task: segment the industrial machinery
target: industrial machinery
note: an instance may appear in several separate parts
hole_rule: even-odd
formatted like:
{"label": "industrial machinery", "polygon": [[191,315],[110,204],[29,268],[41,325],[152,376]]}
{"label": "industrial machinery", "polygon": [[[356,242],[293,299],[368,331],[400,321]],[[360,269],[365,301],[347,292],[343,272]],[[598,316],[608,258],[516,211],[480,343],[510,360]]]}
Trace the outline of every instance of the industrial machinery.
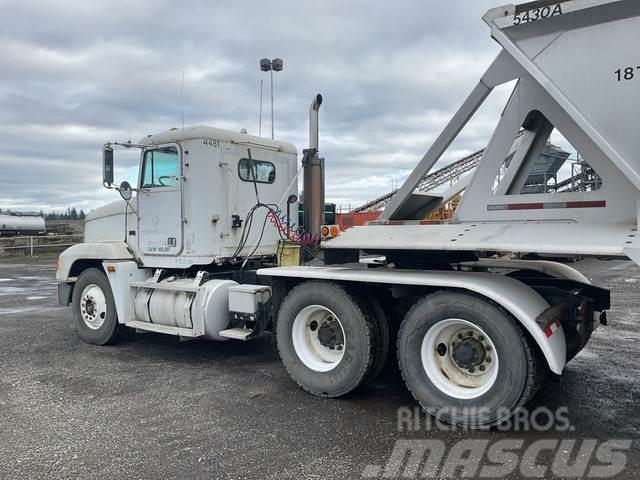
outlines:
{"label": "industrial machinery", "polygon": [[[536,163],[536,167],[532,168],[524,188],[539,192],[546,190],[559,188],[554,184],[548,185],[549,180],[555,180],[558,170],[569,156],[569,153],[549,143],[540,154]],[[484,148],[426,175],[418,185],[417,191],[430,192],[448,184],[455,184],[460,181],[461,177],[470,173],[478,166],[484,152]],[[397,189],[353,209],[350,213],[357,214],[382,211],[397,192]],[[506,171],[514,152],[504,161],[503,168]],[[576,176],[573,183],[577,183],[578,177]],[[572,184],[571,179],[565,183]]]}
{"label": "industrial machinery", "polygon": [[46,231],[45,221],[42,215],[38,213],[26,213],[10,211],[0,212],[0,236],[15,236],[24,235],[31,236],[44,235]]}
{"label": "industrial machinery", "polygon": [[[141,149],[139,183],[133,188],[124,181],[118,188],[123,200],[93,212],[87,217],[86,242],[62,253],[57,273],[60,303],[72,305],[74,322],[81,337],[95,344],[114,343],[122,326],[192,338],[249,340],[269,330],[274,333],[283,365],[301,387],[317,396],[339,397],[373,381],[389,357],[397,358],[407,388],[427,411],[444,421],[472,426],[500,424],[531,399],[549,372],[560,375],[566,364],[586,345],[598,323],[605,323],[611,294],[570,267],[555,262],[513,260],[507,255],[520,252],[630,259],[640,264],[640,241],[637,228],[640,199],[640,141],[634,120],[640,105],[640,59],[636,50],[640,35],[640,2],[633,0],[545,0],[493,9],[483,17],[502,51],[375,223],[353,228],[318,245],[324,208],[324,163],[318,151],[318,112],[323,98],[314,97],[310,110],[310,147],[303,152],[305,231],[293,225],[290,212],[296,212],[296,149],[288,143],[203,127],[171,130],[123,147]],[[495,86],[516,80],[516,85],[492,137],[473,175],[440,195],[415,190]],[[586,191],[549,192],[524,189],[530,172],[555,127],[566,137],[600,178],[599,188]],[[297,243],[314,265],[275,266],[281,238]],[[451,221],[441,223],[422,220],[463,189],[467,189]],[[113,189],[114,143],[104,146],[104,185]],[[508,166],[497,187],[495,178],[509,156]]]}

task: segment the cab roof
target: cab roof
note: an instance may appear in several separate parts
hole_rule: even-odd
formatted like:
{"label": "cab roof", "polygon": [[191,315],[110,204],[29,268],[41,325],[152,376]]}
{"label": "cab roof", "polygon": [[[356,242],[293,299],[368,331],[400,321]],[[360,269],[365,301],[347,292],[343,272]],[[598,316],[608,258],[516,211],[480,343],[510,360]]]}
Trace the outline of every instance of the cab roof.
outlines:
{"label": "cab roof", "polygon": [[206,126],[193,126],[182,128],[173,128],[167,131],[147,136],[142,139],[139,143],[143,145],[158,145],[170,143],[177,143],[183,141],[195,139],[215,139],[221,142],[240,144],[247,144],[269,148],[288,153],[297,154],[297,150],[295,146],[289,143],[251,135],[244,133],[239,133],[217,128]]}

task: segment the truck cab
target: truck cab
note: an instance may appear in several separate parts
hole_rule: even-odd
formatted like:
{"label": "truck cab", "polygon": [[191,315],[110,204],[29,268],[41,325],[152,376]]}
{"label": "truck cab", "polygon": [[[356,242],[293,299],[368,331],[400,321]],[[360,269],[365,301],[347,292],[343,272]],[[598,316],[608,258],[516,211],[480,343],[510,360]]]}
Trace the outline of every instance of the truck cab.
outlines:
{"label": "truck cab", "polygon": [[[273,206],[292,195],[297,195],[297,183],[293,181],[297,171],[297,150],[292,144],[204,126],[182,129],[173,129],[143,138],[136,146],[141,150],[138,181],[130,201],[121,200],[92,211],[87,217],[85,243],[108,242],[123,242],[142,265],[151,268],[188,268],[194,265],[223,264],[252,252],[252,256],[267,257],[275,255],[279,236],[275,229],[265,229],[259,243],[260,229],[253,228],[240,251],[236,253],[243,231],[243,224],[247,213],[259,202]],[[251,219],[260,225],[264,222],[268,210],[260,210]]]}

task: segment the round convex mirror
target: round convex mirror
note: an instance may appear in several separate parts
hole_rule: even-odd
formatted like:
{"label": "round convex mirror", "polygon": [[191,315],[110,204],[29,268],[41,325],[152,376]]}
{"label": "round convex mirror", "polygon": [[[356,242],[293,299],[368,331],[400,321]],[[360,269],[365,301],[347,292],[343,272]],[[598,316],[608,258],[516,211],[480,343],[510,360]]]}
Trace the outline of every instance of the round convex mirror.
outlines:
{"label": "round convex mirror", "polygon": [[132,197],[132,188],[129,182],[125,181],[124,181],[120,184],[119,191],[119,192],[121,196],[125,201],[129,201]]}

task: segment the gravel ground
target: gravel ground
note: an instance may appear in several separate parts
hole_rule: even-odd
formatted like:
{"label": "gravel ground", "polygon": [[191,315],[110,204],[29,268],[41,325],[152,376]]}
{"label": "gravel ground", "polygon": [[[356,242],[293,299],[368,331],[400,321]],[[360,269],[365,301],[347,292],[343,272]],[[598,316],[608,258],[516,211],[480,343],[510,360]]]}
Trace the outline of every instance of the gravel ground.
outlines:
{"label": "gravel ground", "polygon": [[[398,409],[416,406],[392,367],[373,387],[341,400],[322,400],[299,390],[281,365],[270,337],[246,343],[180,342],[173,338],[154,334],[136,334],[112,347],[97,347],[82,342],[71,329],[69,309],[56,306],[55,259],[0,261],[0,479],[71,478],[119,478],[298,479],[361,478],[363,474],[375,474],[389,459],[396,440],[434,439],[444,441],[449,448],[462,439],[524,441],[526,445],[541,439],[595,439],[601,442],[613,439],[637,440],[640,432],[638,359],[640,341],[638,330],[640,269],[629,262],[587,260],[575,266],[598,284],[613,289],[613,306],[608,327],[599,327],[587,349],[568,365],[562,377],[549,379],[530,407],[568,407],[572,430],[567,432],[488,432],[398,431]],[[627,453],[627,467],[616,478],[637,478],[640,459],[636,443]]]}

